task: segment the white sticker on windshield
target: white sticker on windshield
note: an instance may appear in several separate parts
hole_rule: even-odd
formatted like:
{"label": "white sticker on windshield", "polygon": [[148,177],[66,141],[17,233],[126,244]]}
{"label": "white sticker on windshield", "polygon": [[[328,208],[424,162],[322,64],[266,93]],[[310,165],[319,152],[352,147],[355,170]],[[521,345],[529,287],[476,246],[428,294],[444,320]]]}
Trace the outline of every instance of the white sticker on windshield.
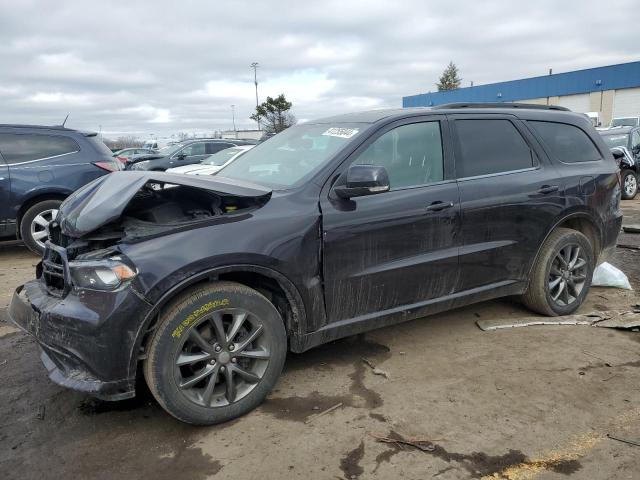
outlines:
{"label": "white sticker on windshield", "polygon": [[332,127],[321,135],[343,138],[347,139],[352,137],[357,134],[359,130],[357,129],[348,128]]}

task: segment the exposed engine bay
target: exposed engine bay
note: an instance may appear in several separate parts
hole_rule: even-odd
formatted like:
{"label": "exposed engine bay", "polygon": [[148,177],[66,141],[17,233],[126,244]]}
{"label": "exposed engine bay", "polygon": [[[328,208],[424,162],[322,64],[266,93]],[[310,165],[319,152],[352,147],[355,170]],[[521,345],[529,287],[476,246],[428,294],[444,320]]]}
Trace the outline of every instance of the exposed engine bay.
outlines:
{"label": "exposed engine bay", "polygon": [[[119,242],[134,242],[140,239],[166,234],[175,231],[239,219],[265,204],[270,199],[271,191],[264,191],[259,195],[243,195],[244,191],[230,193],[222,192],[215,183],[205,181],[187,181],[193,185],[164,182],[157,178],[152,178],[142,184],[127,202],[120,198],[113,203],[119,203],[120,215],[115,215],[106,208],[109,198],[95,199],[102,192],[98,190],[87,194],[82,204],[78,199],[70,199],[80,206],[74,209],[61,207],[61,216],[50,225],[50,239],[54,244],[66,247],[70,258],[99,258],[113,253],[112,246]],[[64,229],[65,214],[69,217],[76,215],[74,226],[89,223],[82,216],[91,215],[93,210],[99,210],[107,220],[95,229],[80,235],[65,234]],[[89,208],[92,201],[96,209]],[[204,188],[211,183],[212,189]],[[123,191],[111,194],[116,196]]]}

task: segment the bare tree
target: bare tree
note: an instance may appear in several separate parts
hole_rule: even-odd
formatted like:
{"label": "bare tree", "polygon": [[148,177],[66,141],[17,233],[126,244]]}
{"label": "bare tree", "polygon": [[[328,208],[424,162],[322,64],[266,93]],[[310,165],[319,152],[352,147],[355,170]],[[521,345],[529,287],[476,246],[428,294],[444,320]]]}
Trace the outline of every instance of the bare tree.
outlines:
{"label": "bare tree", "polygon": [[136,137],[132,135],[119,136],[116,140],[104,138],[103,141],[107,147],[113,150],[120,150],[126,148],[137,148],[142,147],[144,142]]}

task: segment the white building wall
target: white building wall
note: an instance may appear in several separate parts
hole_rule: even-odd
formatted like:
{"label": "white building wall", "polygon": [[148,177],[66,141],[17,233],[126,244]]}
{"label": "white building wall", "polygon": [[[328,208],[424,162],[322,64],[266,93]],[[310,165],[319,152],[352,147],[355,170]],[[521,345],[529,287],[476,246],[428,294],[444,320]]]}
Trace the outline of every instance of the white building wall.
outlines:
{"label": "white building wall", "polygon": [[620,117],[640,116],[640,88],[629,88],[615,91],[613,106],[613,118]]}

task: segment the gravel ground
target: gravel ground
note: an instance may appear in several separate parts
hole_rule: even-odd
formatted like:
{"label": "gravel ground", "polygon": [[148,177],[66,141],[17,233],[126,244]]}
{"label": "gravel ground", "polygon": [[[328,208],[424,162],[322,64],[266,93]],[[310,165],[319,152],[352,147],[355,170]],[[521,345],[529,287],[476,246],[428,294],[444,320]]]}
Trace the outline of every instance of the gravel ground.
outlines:
{"label": "gravel ground", "polygon": [[[640,479],[640,448],[608,438],[606,434],[640,443],[640,333],[579,326],[525,328],[483,333],[475,326],[476,319],[530,316],[525,309],[509,300],[487,302],[325,345],[301,355],[289,355],[282,379],[264,404],[249,415],[224,425],[199,429],[183,425],[164,413],[144,389],[137,399],[114,403],[103,402],[53,385],[46,376],[33,341],[1,320],[16,285],[31,278],[37,259],[16,242],[0,246],[0,467],[1,478],[115,478],[194,479],[217,478],[442,479],[491,478],[530,479]],[[626,309],[639,302],[635,292],[594,287],[581,311]],[[640,250],[619,248],[612,262],[627,273],[636,291],[640,288]],[[640,200],[623,202],[628,223],[640,224]],[[640,246],[640,235],[624,234],[619,243]],[[397,440],[422,440],[419,449]],[[316,419],[311,416],[339,404],[338,408]],[[363,359],[388,374],[377,376]],[[380,442],[377,437],[396,439],[396,443]]]}

